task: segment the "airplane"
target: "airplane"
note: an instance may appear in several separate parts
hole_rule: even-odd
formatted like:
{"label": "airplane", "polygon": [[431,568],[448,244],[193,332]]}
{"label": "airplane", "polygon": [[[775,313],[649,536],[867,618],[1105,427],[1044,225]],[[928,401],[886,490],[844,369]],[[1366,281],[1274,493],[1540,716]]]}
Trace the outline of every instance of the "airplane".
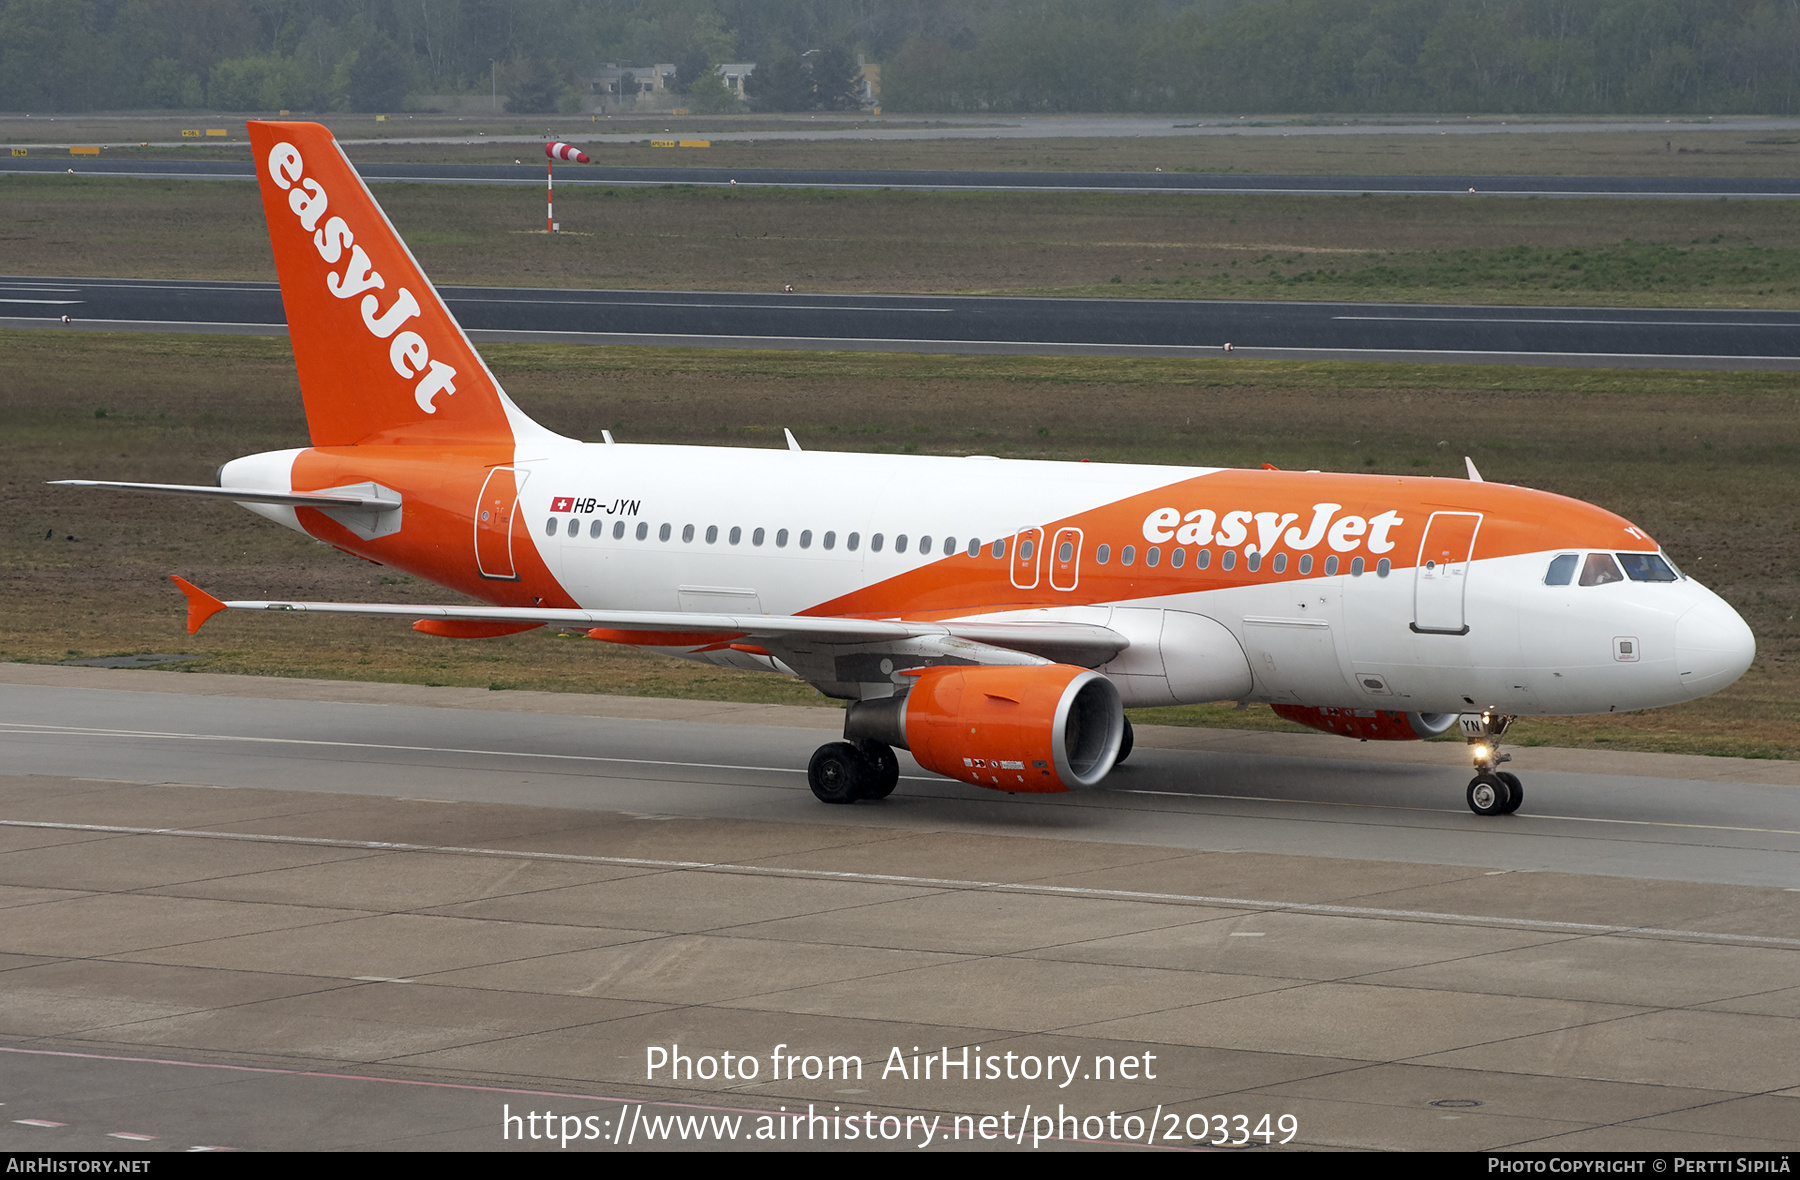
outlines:
{"label": "airplane", "polygon": [[1096,788],[1131,751],[1127,708],[1216,701],[1267,702],[1282,718],[1354,739],[1419,741],[1459,727],[1474,769],[1465,800],[1478,816],[1512,814],[1524,797],[1500,744],[1514,716],[1638,710],[1696,699],[1735,682],[1755,656],[1753,633],[1732,607],[1678,568],[1646,532],[1604,508],[1538,490],[1469,479],[823,452],[727,448],[577,442],[537,425],[504,393],[326,127],[297,121],[248,123],[312,445],[234,459],[220,468],[217,487],[69,480],[58,483],[225,499],[338,548],[464,593],[480,606],[220,600],[180,578],[191,633],[222,609],[396,616],[426,635],[474,640],[549,626],[704,663],[793,675],[846,704],[842,739],[811,756],[808,785],[823,803],[884,799],[899,782],[897,747],[936,774],[1011,794]]}

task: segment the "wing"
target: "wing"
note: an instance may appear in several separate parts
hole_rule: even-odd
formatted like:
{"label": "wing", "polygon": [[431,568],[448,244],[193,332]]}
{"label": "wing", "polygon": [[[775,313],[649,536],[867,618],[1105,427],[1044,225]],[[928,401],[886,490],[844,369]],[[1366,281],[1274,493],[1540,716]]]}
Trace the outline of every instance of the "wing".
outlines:
{"label": "wing", "polygon": [[645,646],[707,650],[729,648],[778,659],[793,673],[820,686],[888,682],[903,669],[946,664],[990,665],[1063,663],[1092,668],[1108,662],[1130,645],[1125,635],[1104,626],[1058,621],[920,620],[512,607],[254,600],[222,601],[181,578],[171,578],[188,598],[188,631],[194,633],[215,614],[228,609],[411,618],[417,631],[453,637],[477,637],[507,634],[542,626],[582,629],[595,639]]}

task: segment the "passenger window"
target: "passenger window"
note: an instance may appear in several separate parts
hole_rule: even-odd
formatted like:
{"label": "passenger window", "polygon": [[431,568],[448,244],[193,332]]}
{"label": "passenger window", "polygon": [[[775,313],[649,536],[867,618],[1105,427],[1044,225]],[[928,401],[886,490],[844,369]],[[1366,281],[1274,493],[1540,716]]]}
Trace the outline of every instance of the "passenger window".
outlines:
{"label": "passenger window", "polygon": [[1127,566],[1134,564],[1136,557],[1135,546],[1127,545],[1121,551],[1120,559],[1122,565]]}
{"label": "passenger window", "polygon": [[695,533],[695,527],[692,523],[684,526],[681,536],[683,543],[692,543]]}
{"label": "passenger window", "polygon": [[1578,584],[1585,587],[1602,585],[1622,581],[1623,576],[1611,554],[1603,553],[1593,553],[1588,555],[1583,565]]}
{"label": "passenger window", "polygon": [[[918,550],[921,555],[929,555],[932,547],[932,538],[928,536],[922,536],[919,540],[919,545]],[[949,552],[949,547],[947,547],[945,552]]]}
{"label": "passenger window", "polygon": [[752,545],[760,547],[764,542],[765,530],[759,526],[752,534]]}
{"label": "passenger window", "polygon": [[1248,571],[1253,572],[1259,571],[1262,559],[1262,554],[1258,551],[1252,549],[1247,551],[1245,563]]}
{"label": "passenger window", "polygon": [[1299,560],[1298,568],[1298,572],[1303,576],[1310,574],[1313,566],[1313,559],[1311,554],[1302,554]]}
{"label": "passenger window", "polygon": [[1324,571],[1327,576],[1336,576],[1339,566],[1339,558],[1336,554],[1327,556],[1325,564]]}
{"label": "passenger window", "polygon": [[978,538],[971,538],[968,544],[967,555],[972,558],[978,556],[981,547]]}
{"label": "passenger window", "polygon": [[1383,578],[1388,577],[1391,567],[1390,559],[1383,558],[1378,561],[1376,569],[1377,576]]}
{"label": "passenger window", "polygon": [[836,539],[836,535],[835,531],[828,531],[823,534],[822,545],[825,550],[831,550],[835,547]]}
{"label": "passenger window", "polygon": [[1111,553],[1109,544],[1102,543],[1097,548],[1095,552],[1095,559],[1098,564],[1107,564],[1110,559]]}
{"label": "passenger window", "polygon": [[895,543],[895,553],[900,554],[906,553],[908,541],[906,534],[902,534],[896,536]]}
{"label": "passenger window", "polygon": [[622,520],[615,523],[613,530],[613,540],[619,540],[625,536],[626,527],[626,523]]}
{"label": "passenger window", "polygon": [[[648,531],[649,527],[647,522],[640,522],[637,526],[635,533],[635,539],[641,542],[647,539]],[[666,530],[663,538],[666,539]],[[665,524],[664,529],[668,527]]]}
{"label": "passenger window", "polygon": [[590,524],[589,534],[591,538],[596,539],[601,537],[604,531],[604,522],[598,519],[594,519]]}
{"label": "passenger window", "polygon": [[860,540],[860,535],[856,532],[852,532],[847,535],[846,542],[846,547],[848,551],[855,551],[858,547]]}
{"label": "passenger window", "polygon": [[718,526],[712,525],[707,527],[705,538],[706,543],[711,544],[715,544],[718,538]]}
{"label": "passenger window", "polygon": [[993,542],[990,548],[991,556],[995,559],[1004,559],[1006,554],[1006,549],[1007,543],[1005,539],[1001,539]]}
{"label": "passenger window", "polygon": [[557,517],[552,517],[547,520],[545,528],[545,535],[551,537],[557,535],[559,521]]}
{"label": "passenger window", "polygon": [[785,547],[789,539],[789,531],[785,528],[777,531],[775,538],[776,547]]}
{"label": "passenger window", "polygon": [[1562,554],[1553,558],[1548,567],[1543,584],[1550,586],[1566,586],[1571,584],[1579,558],[1578,554]]}
{"label": "passenger window", "polygon": [[1145,554],[1146,565],[1152,567],[1156,566],[1160,563],[1161,553],[1160,549],[1155,547],[1147,547]]}
{"label": "passenger window", "polygon": [[1183,568],[1186,558],[1186,550],[1178,548],[1173,550],[1172,549],[1170,561],[1172,568]]}
{"label": "passenger window", "polygon": [[[880,533],[875,533],[871,539],[871,548],[872,552],[881,552],[884,544],[884,536]],[[855,548],[853,540],[850,548]]]}
{"label": "passenger window", "polygon": [[670,541],[672,530],[672,524],[665,523],[660,526],[659,533],[659,541],[666,542]]}
{"label": "passenger window", "polygon": [[1073,555],[1073,545],[1070,541],[1065,541],[1060,544],[1057,555],[1057,560],[1062,563],[1066,563],[1070,561]]}
{"label": "passenger window", "polygon": [[1272,560],[1272,571],[1277,574],[1284,573],[1287,563],[1287,555],[1284,553],[1277,553]]}
{"label": "passenger window", "polygon": [[1195,559],[1195,569],[1202,570],[1209,568],[1211,560],[1210,549],[1201,549],[1197,551]]}
{"label": "passenger window", "polygon": [[800,549],[809,549],[812,542],[813,535],[811,530],[802,530],[798,539]]}
{"label": "passenger window", "polygon": [[1236,550],[1222,550],[1220,563],[1222,571],[1229,571],[1234,569],[1236,561]]}
{"label": "passenger window", "polygon": [[1033,554],[1033,541],[1027,539],[1020,542],[1018,553],[1020,562],[1030,561]]}
{"label": "passenger window", "polygon": [[1621,553],[1616,555],[1629,579],[1640,582],[1672,582],[1679,579],[1673,568],[1657,553]]}
{"label": "passenger window", "polygon": [[740,543],[742,536],[742,530],[740,526],[733,526],[730,530],[728,536],[728,543],[735,546]]}

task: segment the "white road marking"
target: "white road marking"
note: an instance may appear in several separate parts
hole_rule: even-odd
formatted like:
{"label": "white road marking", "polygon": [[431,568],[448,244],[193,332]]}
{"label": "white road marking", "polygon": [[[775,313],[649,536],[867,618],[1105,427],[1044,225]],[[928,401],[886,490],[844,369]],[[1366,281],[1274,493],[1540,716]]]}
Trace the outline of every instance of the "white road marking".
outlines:
{"label": "white road marking", "polygon": [[889,306],[821,305],[779,302],[765,303],[706,303],[673,301],[541,299],[497,298],[464,295],[445,297],[447,303],[523,304],[578,307],[660,307],[690,309],[721,309],[763,311],[845,311],[890,313],[899,312],[917,312],[937,314],[953,314],[957,309],[950,308]]}
{"label": "white road marking", "polygon": [[1382,322],[1531,324],[1623,326],[1646,327],[1754,327],[1790,330],[1800,326],[1796,321],[1673,321],[1649,319],[1594,319],[1490,316],[1486,317],[1383,315],[1338,315],[1331,318],[1338,321],[1371,321]]}

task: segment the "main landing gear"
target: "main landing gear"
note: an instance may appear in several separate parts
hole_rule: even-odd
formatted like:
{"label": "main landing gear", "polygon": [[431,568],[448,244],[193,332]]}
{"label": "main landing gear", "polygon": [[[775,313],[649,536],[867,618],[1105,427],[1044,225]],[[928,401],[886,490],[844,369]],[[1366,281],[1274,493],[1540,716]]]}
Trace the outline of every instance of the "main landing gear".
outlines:
{"label": "main landing gear", "polygon": [[856,743],[844,741],[830,743],[819,748],[812,757],[808,769],[808,784],[819,801],[834,804],[850,804],[862,799],[875,800],[886,798],[897,787],[900,766],[892,747],[884,743],[866,739]]}
{"label": "main landing gear", "polygon": [[1499,740],[1510,725],[1512,717],[1490,713],[1462,714],[1459,724],[1467,742],[1476,774],[1467,787],[1467,804],[1475,814],[1486,816],[1513,814],[1523,802],[1523,786],[1516,775],[1496,769],[1501,764],[1511,760],[1511,755],[1499,752]]}

